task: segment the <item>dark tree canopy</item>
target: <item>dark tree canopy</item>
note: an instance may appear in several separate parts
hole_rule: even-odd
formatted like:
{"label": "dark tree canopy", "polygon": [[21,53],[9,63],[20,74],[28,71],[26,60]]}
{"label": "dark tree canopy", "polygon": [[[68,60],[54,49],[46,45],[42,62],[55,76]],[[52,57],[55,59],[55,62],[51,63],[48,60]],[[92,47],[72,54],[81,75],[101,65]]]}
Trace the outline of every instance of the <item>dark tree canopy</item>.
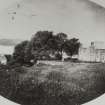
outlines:
{"label": "dark tree canopy", "polygon": [[27,45],[29,42],[30,41],[24,41],[16,45],[14,51],[13,55],[13,59],[17,62],[21,64],[24,64],[25,60],[24,62],[25,54],[25,49]]}
{"label": "dark tree canopy", "polygon": [[52,47],[57,46],[53,44],[55,44],[53,37],[55,36],[53,36],[53,32],[45,31],[40,31],[36,33],[31,40],[32,50],[32,54],[34,55],[35,59],[42,59],[40,58],[44,56],[48,57],[49,54],[47,54],[51,51],[49,50],[55,49]]}
{"label": "dark tree canopy", "polygon": [[68,54],[66,55],[72,56],[76,54],[78,54],[78,52],[80,45],[79,39],[73,38],[71,39],[70,39],[65,42],[63,47],[65,52]]}
{"label": "dark tree canopy", "polygon": [[59,33],[54,37],[56,37],[55,40],[57,44],[57,49],[58,53],[61,57],[62,59],[63,48],[64,44],[67,40],[67,35],[64,33]]}
{"label": "dark tree canopy", "polygon": [[24,59],[26,64],[27,63],[29,65],[33,65],[34,61],[34,55],[32,53],[32,45],[30,41],[26,46],[24,50],[25,50],[24,54],[25,53]]}
{"label": "dark tree canopy", "polygon": [[31,40],[31,42],[33,46],[34,49],[46,48],[48,46],[46,46],[49,39],[51,39],[53,36],[53,32],[45,31],[38,31],[33,37]]}
{"label": "dark tree canopy", "polygon": [[75,54],[78,54],[78,50],[80,46],[80,45],[79,39],[76,38],[68,39],[67,34],[63,33],[59,33],[55,35],[54,36],[53,32],[47,31],[38,31],[31,39],[30,41],[24,41],[19,44],[15,46],[15,49],[13,55],[13,59],[17,62],[22,63],[20,64],[25,63],[30,63],[28,64],[34,63],[38,60],[45,59],[57,59],[61,60],[63,56],[63,52],[65,52],[67,55],[72,56]]}

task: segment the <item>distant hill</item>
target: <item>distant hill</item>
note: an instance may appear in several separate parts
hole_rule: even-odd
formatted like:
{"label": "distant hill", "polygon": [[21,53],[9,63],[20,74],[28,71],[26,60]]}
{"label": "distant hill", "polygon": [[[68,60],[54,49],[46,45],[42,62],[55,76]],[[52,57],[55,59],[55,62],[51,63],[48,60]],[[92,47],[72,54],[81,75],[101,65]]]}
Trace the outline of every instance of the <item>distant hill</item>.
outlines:
{"label": "distant hill", "polygon": [[0,45],[7,46],[14,46],[22,41],[23,40],[17,39],[0,39]]}

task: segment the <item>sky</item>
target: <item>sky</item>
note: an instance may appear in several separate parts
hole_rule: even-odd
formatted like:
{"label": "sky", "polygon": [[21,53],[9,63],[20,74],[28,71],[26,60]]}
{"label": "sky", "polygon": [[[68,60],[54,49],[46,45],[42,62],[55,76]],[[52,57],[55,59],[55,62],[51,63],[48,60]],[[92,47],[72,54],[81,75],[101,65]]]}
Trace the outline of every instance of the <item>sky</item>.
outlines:
{"label": "sky", "polygon": [[16,2],[22,1],[20,0],[7,0],[9,1],[5,0],[0,0],[0,11],[1,11],[6,8],[8,8],[9,5],[10,7],[10,5],[15,3]]}
{"label": "sky", "polygon": [[75,37],[79,38],[82,43],[88,44],[92,41],[104,41],[105,37],[105,8],[103,8],[105,3],[103,0],[90,0],[100,4],[98,5],[97,5],[93,3],[88,0],[7,0],[0,0],[0,38],[4,38],[21,39],[25,40],[26,39],[30,39],[34,33],[35,34],[37,31],[42,30],[47,30],[52,31],[56,33],[63,32],[67,34],[68,34],[69,38]]}

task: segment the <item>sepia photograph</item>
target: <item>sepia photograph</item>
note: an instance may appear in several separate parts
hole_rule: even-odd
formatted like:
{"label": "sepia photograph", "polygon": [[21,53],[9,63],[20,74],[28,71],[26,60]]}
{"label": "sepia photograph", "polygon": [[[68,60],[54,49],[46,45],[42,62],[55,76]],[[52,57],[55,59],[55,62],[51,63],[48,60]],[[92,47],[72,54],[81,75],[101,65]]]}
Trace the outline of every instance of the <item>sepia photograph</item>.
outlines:
{"label": "sepia photograph", "polygon": [[[104,96],[103,101],[105,98],[104,94],[105,92],[105,0],[7,0],[0,0],[0,105],[1,105],[1,99],[6,101],[4,105],[66,105],[90,105],[89,102],[99,99]],[[104,105],[105,101],[104,104],[97,104],[100,105]],[[8,104],[9,101],[12,104]]]}

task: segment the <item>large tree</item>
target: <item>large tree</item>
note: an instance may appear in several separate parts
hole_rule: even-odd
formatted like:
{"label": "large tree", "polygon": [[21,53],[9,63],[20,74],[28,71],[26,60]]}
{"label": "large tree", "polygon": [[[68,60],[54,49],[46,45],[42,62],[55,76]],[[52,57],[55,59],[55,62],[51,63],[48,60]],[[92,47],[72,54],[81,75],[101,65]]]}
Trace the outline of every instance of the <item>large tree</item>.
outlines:
{"label": "large tree", "polygon": [[69,39],[66,41],[65,42],[63,46],[64,51],[68,54],[67,55],[71,56],[71,57],[76,54],[78,54],[78,52],[80,45],[79,39],[75,38],[71,38],[73,39]]}
{"label": "large tree", "polygon": [[[51,43],[49,43],[49,39],[51,41],[53,38],[53,32],[45,31],[39,31],[32,37],[31,41],[32,49],[31,51],[34,56],[35,59],[40,59],[44,57],[48,57],[49,54],[48,53],[50,52],[51,48],[51,47],[54,45],[50,46]],[[49,49],[49,52],[48,51]]]}
{"label": "large tree", "polygon": [[61,59],[62,59],[63,49],[64,51],[63,47],[65,43],[67,40],[67,35],[64,33],[59,33],[55,36],[55,40],[57,44],[57,50],[60,57],[61,55]]}
{"label": "large tree", "polygon": [[32,43],[30,42],[26,45],[25,50],[24,54],[25,52],[24,60],[26,64],[31,66],[32,65],[35,63],[34,55],[32,53]]}
{"label": "large tree", "polygon": [[32,54],[33,54],[35,59],[41,59],[46,56],[46,58],[50,57],[50,55],[54,55],[55,56],[55,60],[58,55],[60,59],[62,59],[62,55],[63,47],[64,42],[67,40],[67,35],[64,33],[59,33],[55,35],[54,36],[53,32],[45,31],[39,31],[32,37],[31,41],[32,49]]}
{"label": "large tree", "polygon": [[35,49],[37,49],[41,48],[46,47],[46,45],[49,39],[51,39],[53,36],[53,32],[45,31],[39,31],[32,37],[31,41],[33,45],[34,50]]}
{"label": "large tree", "polygon": [[24,41],[16,45],[14,50],[13,57],[14,62],[21,64],[24,64],[25,62],[24,57],[25,59],[25,49],[27,45],[29,42],[30,41]]}

